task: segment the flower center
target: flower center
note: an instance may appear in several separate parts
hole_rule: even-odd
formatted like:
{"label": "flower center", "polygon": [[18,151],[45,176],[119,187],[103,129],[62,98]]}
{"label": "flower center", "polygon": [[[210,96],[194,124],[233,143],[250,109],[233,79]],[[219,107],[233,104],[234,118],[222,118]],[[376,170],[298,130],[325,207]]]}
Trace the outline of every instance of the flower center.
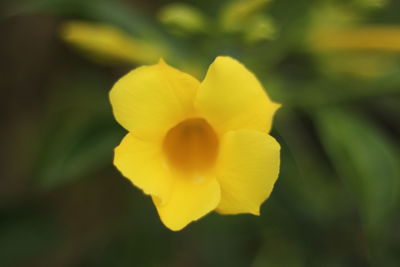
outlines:
{"label": "flower center", "polygon": [[163,148],[168,162],[170,166],[179,171],[194,173],[203,173],[212,167],[216,159],[218,152],[218,139],[216,134],[207,121],[201,118],[191,118],[181,122],[169,130],[164,139]]}

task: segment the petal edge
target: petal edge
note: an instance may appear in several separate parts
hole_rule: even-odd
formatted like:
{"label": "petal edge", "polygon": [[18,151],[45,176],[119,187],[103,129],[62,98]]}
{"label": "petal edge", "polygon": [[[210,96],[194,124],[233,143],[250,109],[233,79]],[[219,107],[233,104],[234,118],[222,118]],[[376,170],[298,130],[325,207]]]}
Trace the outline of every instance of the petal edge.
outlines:
{"label": "petal edge", "polygon": [[261,205],[269,196],[278,177],[280,160],[280,146],[274,138],[265,133],[243,130],[229,132],[224,136],[221,147],[221,152],[218,164],[219,168],[217,174],[217,178],[221,187],[221,200],[217,209],[218,212],[224,214],[231,214],[250,213],[255,215],[259,215],[259,209]]}
{"label": "petal edge", "polygon": [[265,132],[269,132],[271,127],[274,114],[281,105],[271,101],[258,80],[247,68],[233,58],[221,56],[216,58],[209,68],[205,78],[200,85],[195,100],[195,106],[204,117],[215,127],[222,133],[233,130],[256,130]]}
{"label": "petal edge", "polygon": [[165,201],[169,198],[172,182],[170,178],[168,169],[166,168],[161,150],[159,144],[142,140],[136,137],[132,133],[128,133],[123,139],[121,143],[115,148],[114,159],[114,164],[121,173],[137,187],[141,189],[145,194],[154,195]]}
{"label": "petal edge", "polygon": [[168,129],[184,119],[191,116],[193,112],[193,102],[198,87],[200,83],[195,78],[168,65],[162,59],[158,64],[139,67],[130,72],[117,81],[110,92],[110,99],[114,115],[116,119],[124,128],[145,140],[158,140],[163,137]]}
{"label": "petal edge", "polygon": [[153,201],[156,207],[161,220],[165,226],[174,231],[178,231],[184,228],[190,223],[199,219],[207,214],[216,208],[220,200],[220,188],[218,182],[214,179],[208,179],[200,183],[194,183],[186,181],[181,181],[182,177],[177,179],[168,202],[164,204],[159,202],[158,199],[153,197]]}

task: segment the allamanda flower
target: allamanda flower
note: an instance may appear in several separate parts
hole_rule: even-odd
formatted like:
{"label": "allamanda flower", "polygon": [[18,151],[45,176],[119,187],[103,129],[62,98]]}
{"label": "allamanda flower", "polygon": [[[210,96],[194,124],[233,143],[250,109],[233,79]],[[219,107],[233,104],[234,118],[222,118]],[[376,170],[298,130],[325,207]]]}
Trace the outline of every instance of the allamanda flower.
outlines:
{"label": "allamanda flower", "polygon": [[210,66],[205,78],[201,83],[193,77],[168,65],[162,60],[156,65],[139,67],[123,77],[115,84],[110,93],[111,104],[117,121],[129,131],[115,151],[114,163],[121,173],[135,185],[151,196],[163,223],[169,228],[176,231],[214,210],[222,214],[250,213],[258,216],[260,207],[270,194],[279,172],[280,155],[280,145],[268,133],[271,127],[273,116],[279,105],[270,100],[256,77],[237,61],[229,57],[218,57]]}

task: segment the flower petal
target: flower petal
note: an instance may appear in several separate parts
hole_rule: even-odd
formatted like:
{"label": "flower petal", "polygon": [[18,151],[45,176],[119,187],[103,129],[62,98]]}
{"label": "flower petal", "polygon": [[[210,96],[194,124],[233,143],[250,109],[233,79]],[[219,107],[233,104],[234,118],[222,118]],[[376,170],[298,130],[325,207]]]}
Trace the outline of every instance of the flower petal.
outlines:
{"label": "flower petal", "polygon": [[129,132],[124,138],[119,146],[115,148],[114,164],[120,172],[136,186],[141,189],[147,194],[155,195],[164,201],[169,197],[171,186],[171,181],[168,169],[165,164],[162,152],[158,143],[154,142],[144,141],[136,137]]}
{"label": "flower petal", "polygon": [[162,138],[169,129],[186,118],[192,116],[193,112],[193,102],[199,83],[196,79],[191,76],[173,68],[161,60],[158,64],[149,66],[140,67],[132,71],[120,79],[114,86],[110,92],[110,98],[114,114],[117,121],[130,132],[134,131],[136,136],[148,140],[153,140]]}
{"label": "flower petal", "polygon": [[263,89],[262,86],[254,75],[241,64],[237,61],[229,57],[218,57],[210,66],[204,80],[201,84],[197,93],[195,105],[201,114],[206,117],[209,122],[221,132],[243,129],[264,131],[268,132],[270,130],[274,113],[281,106],[271,101]]}
{"label": "flower petal", "polygon": [[280,157],[280,146],[274,138],[262,132],[244,130],[229,132],[223,138],[220,150],[220,156],[218,162],[217,178],[221,187],[221,201],[217,209],[218,213],[228,214],[251,213],[258,216],[260,205],[269,197],[279,173]]}
{"label": "flower petal", "polygon": [[153,197],[153,201],[157,208],[160,217],[163,223],[170,229],[174,231],[180,230],[191,222],[200,218],[216,208],[220,200],[220,190],[218,182],[214,179],[209,178],[201,182],[196,182],[191,180],[185,181],[182,177],[178,178],[173,186],[173,190],[170,198],[168,202],[164,204],[160,202],[157,198]]}

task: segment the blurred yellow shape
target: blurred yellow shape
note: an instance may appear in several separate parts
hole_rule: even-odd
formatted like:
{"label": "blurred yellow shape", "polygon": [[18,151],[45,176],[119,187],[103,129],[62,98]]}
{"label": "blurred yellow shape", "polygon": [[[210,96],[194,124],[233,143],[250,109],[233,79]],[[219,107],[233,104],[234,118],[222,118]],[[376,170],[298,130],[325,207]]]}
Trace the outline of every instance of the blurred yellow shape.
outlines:
{"label": "blurred yellow shape", "polygon": [[170,66],[161,60],[158,64],[137,68],[123,77],[115,84],[110,93],[110,99],[116,120],[129,131],[115,151],[114,164],[132,183],[151,196],[163,223],[172,230],[177,231],[213,210],[223,214],[249,213],[259,215],[260,205],[269,197],[279,173],[280,157],[280,147],[276,140],[268,134],[271,128],[274,114],[280,105],[271,101],[254,75],[237,61],[229,57],[218,57],[210,66],[204,80],[200,82],[193,77]]}
{"label": "blurred yellow shape", "polygon": [[323,64],[323,71],[328,73],[349,74],[353,76],[357,76],[363,78],[376,78],[395,73],[398,69],[397,64],[397,60],[392,54],[388,53],[374,53],[362,52],[358,53],[350,52],[341,52],[337,51],[337,52],[328,53],[323,55],[321,59],[321,64]]}
{"label": "blurred yellow shape", "polygon": [[110,62],[121,62],[139,64],[155,63],[160,57],[165,56],[165,51],[160,47],[143,40],[136,39],[130,35],[115,27],[107,24],[97,23],[91,23],[79,21],[70,21],[62,25],[60,30],[61,38],[71,45],[79,49],[95,61],[103,63]]}
{"label": "blurred yellow shape", "polygon": [[393,52],[400,52],[400,27],[396,26],[363,26],[365,27],[342,28],[328,28],[323,30],[319,30],[313,33],[310,40],[310,43],[314,49],[322,51],[338,51],[340,50],[353,51],[371,50]]}
{"label": "blurred yellow shape", "polygon": [[308,44],[312,51],[317,53],[319,61],[322,65],[321,70],[330,74],[344,74],[363,78],[373,79],[392,74],[397,70],[396,58],[392,54],[400,52],[400,27],[393,25],[365,25],[365,9],[359,7],[370,7],[374,6],[379,7],[378,3],[384,5],[386,1],[372,0],[358,1],[356,6],[340,5],[334,5],[331,3],[325,3],[315,8],[312,14],[311,26],[307,40]]}

